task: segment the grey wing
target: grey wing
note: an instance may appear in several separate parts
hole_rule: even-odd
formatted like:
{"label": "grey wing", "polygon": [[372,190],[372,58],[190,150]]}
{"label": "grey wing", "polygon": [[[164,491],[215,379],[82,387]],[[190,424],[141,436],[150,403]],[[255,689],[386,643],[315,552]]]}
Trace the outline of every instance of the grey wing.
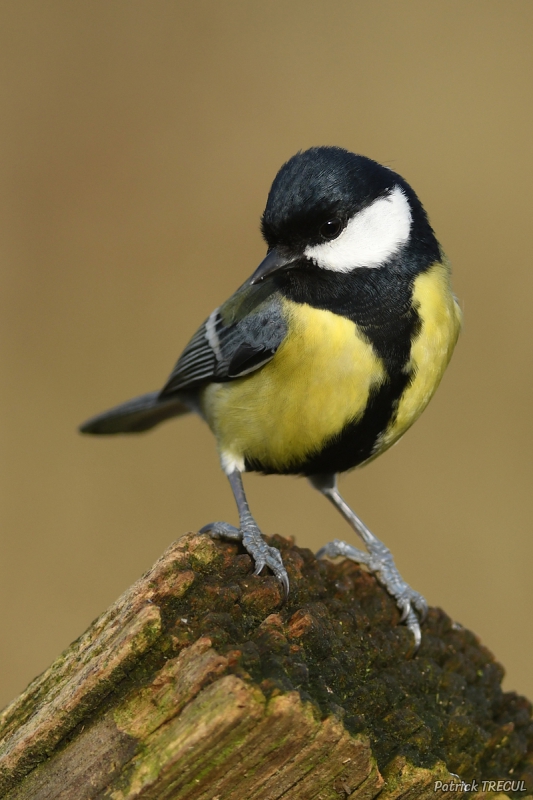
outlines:
{"label": "grey wing", "polygon": [[287,327],[279,297],[271,295],[268,299],[243,315],[233,313],[225,306],[215,310],[198,330],[184,350],[160,395],[162,397],[175,392],[192,389],[207,382],[223,382],[238,378],[257,370],[273,358],[287,331]]}

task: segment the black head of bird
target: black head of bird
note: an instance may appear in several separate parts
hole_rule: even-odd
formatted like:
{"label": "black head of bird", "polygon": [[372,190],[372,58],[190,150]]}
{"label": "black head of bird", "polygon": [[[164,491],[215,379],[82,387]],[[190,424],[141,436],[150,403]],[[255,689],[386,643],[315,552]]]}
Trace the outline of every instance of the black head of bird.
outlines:
{"label": "black head of bird", "polygon": [[270,252],[275,251],[280,261],[298,266],[312,265],[332,272],[347,273],[355,269],[381,267],[405,250],[432,258],[439,257],[438,244],[422,205],[411,188],[398,174],[370,159],[335,147],[317,147],[293,156],[279,171],[270,190],[262,220],[262,231]]}

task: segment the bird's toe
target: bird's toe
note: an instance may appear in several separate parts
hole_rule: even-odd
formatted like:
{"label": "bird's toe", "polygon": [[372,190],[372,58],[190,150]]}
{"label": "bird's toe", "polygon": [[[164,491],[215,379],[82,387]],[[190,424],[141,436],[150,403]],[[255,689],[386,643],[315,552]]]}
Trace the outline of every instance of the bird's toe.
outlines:
{"label": "bird's toe", "polygon": [[232,540],[238,540],[242,539],[242,534],[239,529],[228,523],[219,521],[217,522],[209,523],[200,529],[199,533],[204,534],[208,534],[213,538],[222,538]]}

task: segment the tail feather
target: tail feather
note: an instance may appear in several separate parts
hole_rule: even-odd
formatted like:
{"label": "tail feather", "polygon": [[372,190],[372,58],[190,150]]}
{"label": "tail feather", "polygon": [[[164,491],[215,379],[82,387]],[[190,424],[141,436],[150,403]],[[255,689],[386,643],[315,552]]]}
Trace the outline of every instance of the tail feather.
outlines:
{"label": "tail feather", "polygon": [[81,433],[94,434],[101,434],[136,433],[148,430],[165,420],[172,417],[188,413],[191,409],[175,397],[159,399],[160,392],[156,391],[139,396],[94,417],[82,424],[79,429]]}

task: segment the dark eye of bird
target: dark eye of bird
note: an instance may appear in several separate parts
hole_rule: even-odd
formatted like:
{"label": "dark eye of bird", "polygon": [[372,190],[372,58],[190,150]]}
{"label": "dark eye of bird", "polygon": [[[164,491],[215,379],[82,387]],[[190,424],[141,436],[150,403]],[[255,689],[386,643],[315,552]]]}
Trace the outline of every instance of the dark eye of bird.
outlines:
{"label": "dark eye of bird", "polygon": [[322,224],[319,230],[320,235],[327,240],[331,240],[336,238],[340,233],[342,229],[342,224],[339,218],[336,218],[329,220]]}

